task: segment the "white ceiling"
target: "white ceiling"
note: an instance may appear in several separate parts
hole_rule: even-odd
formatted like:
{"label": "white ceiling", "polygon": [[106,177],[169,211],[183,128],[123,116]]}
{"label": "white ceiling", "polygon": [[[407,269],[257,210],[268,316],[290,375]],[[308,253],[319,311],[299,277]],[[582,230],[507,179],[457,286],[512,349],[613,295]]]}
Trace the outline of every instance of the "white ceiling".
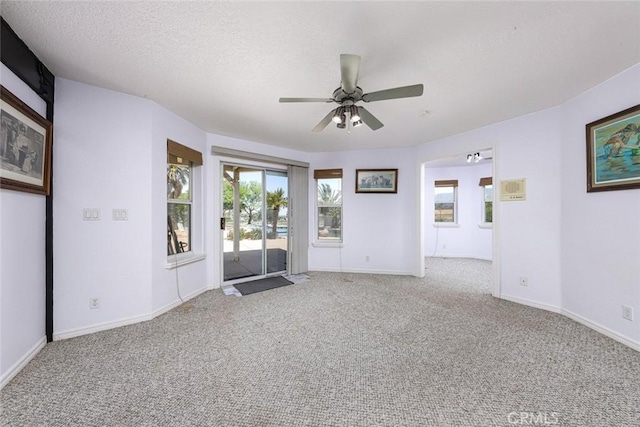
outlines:
{"label": "white ceiling", "polygon": [[[149,1],[127,2],[18,2],[2,0],[1,12],[4,19],[56,76],[151,99],[208,132],[306,151],[324,151],[413,146],[557,105],[640,62],[640,2],[212,2]],[[386,126],[374,132],[364,125],[349,133],[330,125],[320,134],[309,131],[336,105],[323,103],[279,104],[279,97],[329,97],[340,84],[339,55],[343,52],[362,56],[358,85],[366,92],[420,83],[425,84],[423,97],[371,102],[365,107]]]}

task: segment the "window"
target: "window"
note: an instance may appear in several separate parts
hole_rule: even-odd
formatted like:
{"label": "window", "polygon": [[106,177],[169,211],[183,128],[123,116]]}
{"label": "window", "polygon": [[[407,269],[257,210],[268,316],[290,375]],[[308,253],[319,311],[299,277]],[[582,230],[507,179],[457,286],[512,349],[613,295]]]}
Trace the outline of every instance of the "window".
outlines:
{"label": "window", "polygon": [[169,255],[192,252],[192,231],[193,179],[193,166],[202,165],[202,157],[201,153],[168,139],[167,158],[167,227],[168,233],[167,250]]}
{"label": "window", "polygon": [[437,223],[457,223],[457,192],[458,180],[444,180],[442,181],[435,181],[434,210],[434,221]]}
{"label": "window", "polygon": [[492,216],[493,194],[492,177],[485,177],[480,179],[479,185],[482,187],[482,215],[481,219],[483,224],[492,224]]}
{"label": "window", "polygon": [[170,163],[167,166],[167,195],[168,203],[167,207],[168,217],[168,255],[191,251],[191,209],[192,201],[190,188],[191,174],[191,164],[187,165],[174,164]]}
{"label": "window", "polygon": [[317,213],[316,221],[317,227],[317,241],[324,242],[334,242],[338,243],[342,242],[342,169],[329,169],[325,170],[314,170],[314,177],[317,183],[316,190],[317,195],[316,199]]}

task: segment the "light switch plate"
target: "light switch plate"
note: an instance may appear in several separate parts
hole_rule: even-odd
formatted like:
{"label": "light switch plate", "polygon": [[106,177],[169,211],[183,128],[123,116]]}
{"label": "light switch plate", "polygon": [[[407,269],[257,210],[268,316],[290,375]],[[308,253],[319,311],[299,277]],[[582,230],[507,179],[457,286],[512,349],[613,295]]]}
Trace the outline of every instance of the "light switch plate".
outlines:
{"label": "light switch plate", "polygon": [[83,211],[83,220],[86,221],[99,221],[100,219],[100,210],[97,208],[84,208]]}
{"label": "light switch plate", "polygon": [[113,209],[112,213],[112,217],[114,221],[124,221],[128,220],[128,213],[127,209]]}

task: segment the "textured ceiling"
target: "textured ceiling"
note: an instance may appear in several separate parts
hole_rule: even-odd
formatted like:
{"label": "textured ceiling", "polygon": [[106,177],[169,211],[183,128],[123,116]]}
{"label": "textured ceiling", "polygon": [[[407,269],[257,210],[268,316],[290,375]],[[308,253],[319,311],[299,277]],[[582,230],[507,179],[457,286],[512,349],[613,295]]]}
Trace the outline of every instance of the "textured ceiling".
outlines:
{"label": "textured ceiling", "polygon": [[[640,61],[640,2],[179,2],[138,1],[134,2],[15,2],[2,0],[1,15],[56,76],[151,99],[208,132],[306,151],[323,151],[412,146],[558,105]],[[309,131],[336,105],[320,103],[278,104],[279,97],[329,97],[340,84],[339,55],[344,52],[362,56],[358,85],[366,92],[420,83],[425,84],[423,97],[371,102],[365,107],[386,125],[375,132],[364,126],[348,132],[330,125],[320,134]]]}

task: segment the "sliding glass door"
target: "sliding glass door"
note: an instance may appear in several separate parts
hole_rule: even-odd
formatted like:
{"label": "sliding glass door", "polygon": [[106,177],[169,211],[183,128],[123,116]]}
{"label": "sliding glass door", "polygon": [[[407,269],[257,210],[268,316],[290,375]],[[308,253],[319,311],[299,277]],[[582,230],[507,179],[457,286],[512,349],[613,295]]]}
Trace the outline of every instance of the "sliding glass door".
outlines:
{"label": "sliding glass door", "polygon": [[223,164],[222,170],[223,208],[221,227],[223,246],[223,282],[234,283],[287,272],[288,240],[288,186],[287,171],[234,164]]}
{"label": "sliding glass door", "polygon": [[287,258],[289,229],[288,222],[288,180],[286,171],[265,170],[266,180],[265,206],[267,214],[265,247],[266,245],[266,274],[277,273],[282,272],[287,270]]}

